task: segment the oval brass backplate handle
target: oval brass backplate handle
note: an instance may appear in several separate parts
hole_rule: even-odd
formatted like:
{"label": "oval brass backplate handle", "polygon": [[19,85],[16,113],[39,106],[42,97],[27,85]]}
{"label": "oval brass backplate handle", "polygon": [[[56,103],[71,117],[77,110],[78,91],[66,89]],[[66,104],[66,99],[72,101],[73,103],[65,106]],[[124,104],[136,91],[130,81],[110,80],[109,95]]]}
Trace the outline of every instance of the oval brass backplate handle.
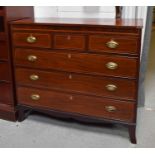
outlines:
{"label": "oval brass backplate handle", "polygon": [[111,112],[115,112],[117,110],[115,106],[105,106],[106,111]]}
{"label": "oval brass backplate handle", "polygon": [[35,62],[37,60],[37,56],[33,55],[30,55],[27,57],[28,61],[33,62]]}
{"label": "oval brass backplate handle", "polygon": [[36,94],[32,94],[31,97],[32,100],[36,101],[40,99],[40,95]]}
{"label": "oval brass backplate handle", "polygon": [[31,80],[35,81],[39,79],[39,76],[34,74],[30,75],[30,80]]}
{"label": "oval brass backplate handle", "polygon": [[108,84],[107,86],[106,84],[106,89],[109,91],[115,91],[117,88],[117,86],[112,84]]}
{"label": "oval brass backplate handle", "polygon": [[107,68],[111,70],[117,69],[118,68],[118,64],[114,62],[108,62],[106,65]]}
{"label": "oval brass backplate handle", "polygon": [[106,43],[107,47],[113,49],[117,48],[119,45],[119,43],[113,40],[110,40],[110,41]]}
{"label": "oval brass backplate handle", "polygon": [[35,43],[37,40],[37,38],[31,35],[27,37],[26,41],[29,43]]}

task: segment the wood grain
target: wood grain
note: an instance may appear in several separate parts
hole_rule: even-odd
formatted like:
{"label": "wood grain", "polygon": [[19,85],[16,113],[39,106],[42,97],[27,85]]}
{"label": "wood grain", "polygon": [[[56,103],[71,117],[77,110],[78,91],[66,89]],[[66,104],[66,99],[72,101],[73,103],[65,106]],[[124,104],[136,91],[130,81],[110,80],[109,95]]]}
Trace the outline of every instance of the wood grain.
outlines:
{"label": "wood grain", "polygon": [[68,49],[81,50],[85,50],[85,44],[86,46],[85,41],[86,43],[85,39],[86,40],[84,35],[75,34],[71,33],[72,34],[68,33],[58,33],[60,34],[55,34],[54,37],[54,48],[57,49]]}
{"label": "wood grain", "polygon": [[5,41],[0,41],[0,60],[8,60],[8,55],[7,46]]}
{"label": "wood grain", "polygon": [[[135,78],[137,75],[137,59],[133,58],[123,57],[119,56],[101,55],[94,54],[78,53],[72,53],[68,51],[66,52],[61,52],[40,50],[26,49],[17,48],[16,50],[15,48],[14,60],[16,65],[24,66],[33,68],[48,69],[52,69],[56,70],[73,72],[84,73],[92,74],[97,75],[103,75],[120,77],[124,77]],[[107,69],[106,64],[109,62],[114,62],[118,64],[118,68],[114,70]],[[37,56],[37,60],[34,62],[30,62],[26,59],[29,55],[33,55]]]}
{"label": "wood grain", "polygon": [[1,103],[10,104],[13,106],[12,103],[13,105],[12,101],[13,99],[12,92],[12,88],[11,84],[2,82],[0,82],[0,101]]}
{"label": "wood grain", "polygon": [[[44,34],[40,33],[42,34],[30,32],[28,33],[14,33],[13,35],[13,39],[14,45],[19,46],[35,47],[37,47],[50,48],[51,46],[52,41],[51,38],[50,34],[42,33]],[[36,37],[36,42],[34,43],[29,43],[27,42],[27,38],[31,36]]]}
{"label": "wood grain", "polygon": [[[28,69],[17,68],[16,71],[16,77],[17,85],[24,85],[36,87],[41,87],[51,89],[56,89],[64,91],[72,92],[77,93],[92,95],[109,97],[117,99],[120,99],[135,100],[136,82],[135,80],[130,80],[115,78],[111,78],[96,76],[91,76],[80,74],[61,72],[57,72],[55,71],[51,72]],[[117,90],[115,91],[108,91],[106,87],[108,84],[112,84],[117,86]],[[31,74],[32,75],[36,75],[40,78],[39,79],[35,81],[30,79]]]}
{"label": "wood grain", "polygon": [[12,52],[11,41],[11,37],[10,27],[9,23],[13,21],[25,18],[29,18],[33,17],[33,7],[29,6],[25,6],[21,7],[17,6],[0,6],[0,9],[3,14],[2,13],[3,17],[1,18],[0,19],[0,52],[0,118],[3,119],[14,121],[16,121],[16,112],[17,114],[16,108],[15,97],[16,99],[15,92],[15,86],[14,82],[13,77],[12,55],[11,50]]}
{"label": "wood grain", "polygon": [[0,62],[0,81],[11,81],[11,73],[10,68],[8,63],[4,62]]}
{"label": "wood grain", "polygon": [[[88,115],[92,116],[105,118],[119,120],[130,122],[132,122],[133,118],[134,104],[131,102],[115,100],[106,99],[102,98],[97,98],[89,96],[77,95],[75,95],[67,93],[61,93],[54,91],[50,91],[38,89],[34,89],[22,87],[19,87],[17,91],[18,93],[18,103],[25,105],[33,106],[50,109],[75,113],[83,114],[84,115]],[[105,106],[115,106],[117,110],[114,112],[110,112],[106,111]],[[36,101],[32,101],[31,96],[33,94],[39,94],[40,96],[40,100]]]}
{"label": "wood grain", "polygon": [[[138,38],[129,37],[125,38],[126,37],[121,37],[120,35],[116,36],[117,35],[113,36],[115,35],[108,36],[102,35],[90,35],[89,38],[89,50],[92,51],[97,51],[102,53],[105,52],[114,53],[118,53],[122,54],[120,53],[133,54],[138,54],[139,50],[138,49]],[[107,43],[112,40],[118,43],[120,45],[114,49],[110,49],[112,48],[107,47],[106,43]]]}

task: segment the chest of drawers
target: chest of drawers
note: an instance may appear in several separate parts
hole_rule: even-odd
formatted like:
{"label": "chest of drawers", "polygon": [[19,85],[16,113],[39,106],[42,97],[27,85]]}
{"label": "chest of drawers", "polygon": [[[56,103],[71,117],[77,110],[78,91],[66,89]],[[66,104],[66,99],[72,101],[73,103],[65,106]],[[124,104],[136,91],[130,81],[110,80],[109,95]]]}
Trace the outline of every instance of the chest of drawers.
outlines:
{"label": "chest of drawers", "polygon": [[55,116],[72,118],[76,119],[99,122],[121,123],[127,126],[129,130],[130,139],[132,143],[136,143],[135,131],[136,127],[137,100],[139,72],[139,66],[141,39],[141,30],[142,26],[140,20],[110,20],[96,19],[63,19],[56,18],[52,19],[45,19],[23,20],[11,23],[12,46],[15,77],[17,98],[19,113],[19,121],[23,121],[30,110],[40,111]]}

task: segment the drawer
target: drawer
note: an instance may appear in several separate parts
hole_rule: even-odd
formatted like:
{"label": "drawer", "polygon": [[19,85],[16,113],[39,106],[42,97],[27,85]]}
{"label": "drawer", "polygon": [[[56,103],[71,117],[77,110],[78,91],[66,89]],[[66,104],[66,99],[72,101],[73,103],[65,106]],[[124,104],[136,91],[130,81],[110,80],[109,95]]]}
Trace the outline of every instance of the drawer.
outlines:
{"label": "drawer", "polygon": [[0,41],[0,60],[7,60],[8,59],[8,55],[7,46],[5,41]]}
{"label": "drawer", "polygon": [[41,50],[21,49],[16,49],[15,52],[15,64],[18,65],[30,67],[34,68],[47,69],[52,69],[66,71],[82,73],[88,73],[98,75],[103,75],[121,77],[126,77],[135,78],[137,75],[137,68],[138,62],[136,58],[132,58],[120,56],[115,56],[99,55],[95,54],[77,53],[69,53],[69,51],[65,52],[67,53],[55,52],[51,51],[51,52]]}
{"label": "drawer", "polygon": [[44,108],[49,110],[51,109],[65,112],[76,113],[83,115],[98,117],[102,118],[118,120],[132,122],[134,118],[134,114],[135,104],[133,104],[133,102],[122,101],[109,99],[93,97],[80,95],[75,95],[67,93],[62,93],[54,91],[49,91],[45,90],[33,89],[24,87],[20,87],[17,89],[18,99],[18,103],[21,104],[30,106],[35,107]]}
{"label": "drawer", "polygon": [[5,62],[0,62],[0,81],[10,81],[11,80],[10,69],[9,64]]}
{"label": "drawer", "polygon": [[117,99],[124,99],[135,100],[136,96],[136,82],[133,80],[129,80],[117,78],[109,78],[97,76],[90,76],[72,73],[60,72],[54,72],[56,71],[50,72],[42,71],[27,69],[17,68],[16,71],[16,78],[17,84],[37,87],[41,87],[60,90],[85,94],[92,95],[100,96],[104,96]]}
{"label": "drawer", "polygon": [[44,33],[32,33],[34,32],[25,33],[15,32],[17,33],[13,33],[13,42],[14,46],[18,46],[33,47],[51,48],[51,42],[52,44],[51,36],[50,34]]}
{"label": "drawer", "polygon": [[12,104],[13,97],[12,94],[12,89],[11,84],[6,84],[8,83],[2,82],[0,80],[0,102],[3,102],[7,104]]}
{"label": "drawer", "polygon": [[66,49],[85,50],[85,37],[84,35],[72,34],[55,34],[54,37],[54,48],[57,49]]}
{"label": "drawer", "polygon": [[103,53],[104,52],[115,53],[124,54],[122,53],[126,54],[124,53],[131,54],[137,54],[141,51],[137,48],[139,47],[138,44],[139,40],[138,38],[134,38],[126,36],[127,37],[114,36],[110,36],[94,35],[90,35],[89,38],[89,50],[91,51],[95,51]]}

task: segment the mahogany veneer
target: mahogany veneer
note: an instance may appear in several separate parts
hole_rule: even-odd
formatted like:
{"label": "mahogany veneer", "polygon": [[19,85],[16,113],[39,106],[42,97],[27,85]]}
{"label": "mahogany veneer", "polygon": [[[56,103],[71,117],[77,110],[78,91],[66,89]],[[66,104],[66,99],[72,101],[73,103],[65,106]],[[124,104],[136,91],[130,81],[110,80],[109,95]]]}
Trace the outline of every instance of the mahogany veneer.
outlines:
{"label": "mahogany veneer", "polygon": [[137,99],[138,90],[139,68],[141,40],[141,20],[99,19],[70,19],[52,18],[50,19],[21,20],[12,23],[11,27],[13,55],[17,98],[19,113],[19,121],[23,121],[31,110],[38,111],[55,116],[72,118],[84,121],[119,123],[126,125],[129,129],[130,139],[132,143],[136,143],[135,131],[136,127]]}
{"label": "mahogany veneer", "polygon": [[24,7],[26,6],[21,7],[17,7],[7,6],[9,7],[0,6],[0,118],[15,121],[16,119],[16,110],[15,106],[14,85],[12,73],[13,73],[12,68],[11,50],[10,45],[10,40],[9,27],[8,23],[12,21],[15,21],[19,19],[30,18],[30,17],[33,18],[33,7]]}
{"label": "mahogany veneer", "polygon": [[84,35],[76,34],[72,34],[66,33],[68,34],[64,33],[66,34],[61,33],[63,34],[58,34],[54,35],[54,48],[57,49],[71,49],[80,50],[84,50],[85,48],[85,37]]}
{"label": "mahogany veneer", "polygon": [[[98,96],[107,96],[120,99],[120,98],[124,99],[135,100],[136,96],[136,91],[135,93],[136,87],[136,82],[132,80],[128,80],[124,79],[108,77],[88,75],[84,75],[68,72],[56,72],[58,71],[52,72],[42,71],[29,69],[25,69],[17,68],[16,71],[16,77],[17,84],[22,85],[30,86],[39,87],[51,88],[57,90],[63,90],[72,92],[79,92],[84,94],[88,94]],[[118,87],[117,91],[111,92],[107,91],[106,86],[110,83],[112,83]],[[38,75],[39,79],[40,80],[33,81],[30,79],[33,74]],[[126,89],[123,88],[126,87]]]}
{"label": "mahogany veneer", "polygon": [[[122,53],[131,54],[137,54],[138,50],[139,46],[138,48],[138,41],[137,37],[128,36],[124,37],[124,36],[122,37],[118,35],[119,36],[110,35],[112,36],[100,35],[92,35],[88,38],[90,39],[89,42],[89,49],[92,51],[104,52],[106,51],[110,53],[117,53],[124,54]],[[110,40],[113,38],[115,38],[115,41],[120,42],[118,43],[122,43],[115,49],[110,49],[106,46],[103,46],[103,44],[105,44]],[[131,48],[130,49],[130,50],[127,49]]]}
{"label": "mahogany veneer", "polygon": [[[110,76],[121,77],[136,78],[137,75],[138,59],[134,57],[119,56],[109,55],[90,54],[88,53],[74,53],[71,51],[54,51],[56,50],[50,51],[31,49],[16,48],[14,58],[15,56],[15,60],[16,65],[22,66],[29,67],[44,69],[53,69],[72,72],[84,73],[98,75],[105,75]],[[106,64],[111,61],[117,63],[119,67],[114,71],[112,70],[107,69]],[[30,61],[26,60],[29,55],[33,55],[37,56],[37,61],[34,63]]]}
{"label": "mahogany veneer", "polygon": [[[18,95],[18,99],[19,103],[35,107],[39,107],[47,109],[53,109],[61,111],[76,113],[80,114],[85,115],[103,118],[119,120],[129,122],[133,122],[134,118],[134,110],[135,104],[129,101],[121,101],[99,98],[89,96],[85,95],[81,95],[68,93],[63,93],[55,91],[50,91],[39,89],[35,89],[23,87],[19,87],[17,91]],[[29,96],[34,93],[34,92],[40,94],[41,97],[39,102],[32,100]],[[104,108],[109,105],[117,107],[117,110],[114,114],[113,112],[109,112]]]}

